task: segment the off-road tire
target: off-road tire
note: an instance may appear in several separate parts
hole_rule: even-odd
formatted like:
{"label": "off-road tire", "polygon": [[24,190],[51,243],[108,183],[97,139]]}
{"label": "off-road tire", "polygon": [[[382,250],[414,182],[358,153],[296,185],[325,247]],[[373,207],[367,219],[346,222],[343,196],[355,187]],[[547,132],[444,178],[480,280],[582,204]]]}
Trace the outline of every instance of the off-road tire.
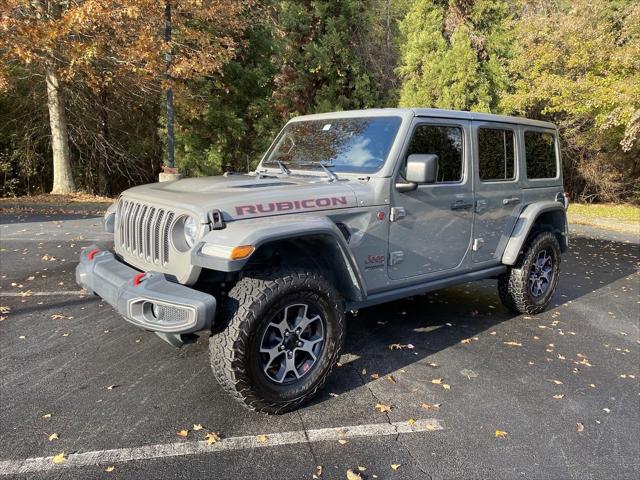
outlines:
{"label": "off-road tire", "polygon": [[[228,293],[223,306],[222,319],[224,323],[217,328],[210,340],[210,361],[215,378],[226,392],[252,410],[273,414],[279,414],[294,410],[308,401],[320,391],[338,360],[345,336],[345,317],[342,298],[331,283],[315,271],[292,267],[280,267],[271,271],[248,272]],[[288,303],[302,300],[315,303],[326,317],[327,326],[324,347],[312,371],[290,385],[273,385],[256,370],[254,356],[259,355],[260,343],[264,326],[281,307]]]}
{"label": "off-road tire", "polygon": [[[508,308],[515,313],[530,314],[536,314],[542,312],[547,306],[554,294],[560,269],[560,247],[556,236],[550,232],[538,232],[530,236],[517,261],[513,267],[509,267],[507,272],[498,277],[498,288],[501,301]],[[534,297],[530,290],[529,282],[531,269],[538,255],[543,249],[547,249],[551,254],[553,261],[552,279],[546,292],[538,298]]]}

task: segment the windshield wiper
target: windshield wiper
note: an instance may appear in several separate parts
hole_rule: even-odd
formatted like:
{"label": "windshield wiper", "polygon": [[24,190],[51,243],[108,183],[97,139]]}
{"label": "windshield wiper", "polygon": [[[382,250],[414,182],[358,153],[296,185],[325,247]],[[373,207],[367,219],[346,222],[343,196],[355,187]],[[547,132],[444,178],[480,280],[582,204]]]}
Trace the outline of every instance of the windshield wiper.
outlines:
{"label": "windshield wiper", "polygon": [[315,161],[298,163],[296,165],[303,166],[320,166],[327,175],[331,181],[335,181],[339,179],[337,175],[328,168],[336,166],[331,163],[324,160]]}
{"label": "windshield wiper", "polygon": [[288,176],[292,175],[289,169],[286,165],[285,163],[280,160],[277,159],[273,161],[275,161],[279,167],[282,173]]}
{"label": "windshield wiper", "polygon": [[334,167],[333,163],[328,163],[322,160],[318,162],[318,163],[329,177],[330,181],[334,181],[338,180],[338,176],[327,167]]}

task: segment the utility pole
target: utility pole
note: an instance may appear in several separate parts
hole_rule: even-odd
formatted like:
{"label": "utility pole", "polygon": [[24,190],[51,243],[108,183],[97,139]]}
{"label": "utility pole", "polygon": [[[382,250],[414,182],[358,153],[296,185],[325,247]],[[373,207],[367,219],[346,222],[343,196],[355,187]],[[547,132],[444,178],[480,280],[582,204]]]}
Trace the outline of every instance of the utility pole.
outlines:
{"label": "utility pole", "polygon": [[[182,177],[175,167],[174,160],[174,119],[173,90],[169,83],[166,90],[166,121],[167,143],[167,163],[163,168],[163,172],[160,173],[159,180],[164,181],[176,180]],[[171,5],[169,0],[165,1],[165,22],[164,39],[168,46],[171,43],[172,33]],[[172,60],[172,53],[170,49],[165,53],[166,79],[170,81],[170,68]]]}

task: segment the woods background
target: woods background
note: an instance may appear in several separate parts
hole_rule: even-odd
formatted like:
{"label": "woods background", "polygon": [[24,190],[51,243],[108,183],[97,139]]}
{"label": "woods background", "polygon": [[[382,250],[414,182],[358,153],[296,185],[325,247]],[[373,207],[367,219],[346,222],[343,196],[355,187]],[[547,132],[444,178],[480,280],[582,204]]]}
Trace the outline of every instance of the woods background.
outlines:
{"label": "woods background", "polygon": [[[134,184],[156,181],[164,156],[164,88],[173,87],[176,105],[176,162],[182,173],[194,176],[254,168],[273,136],[290,116],[335,110],[400,106],[448,108],[516,115],[553,121],[561,128],[566,187],[575,200],[640,202],[640,5],[637,0],[324,0],[250,0],[172,0],[173,38],[169,44],[163,40],[165,2],[161,0],[0,0],[0,194],[4,196],[78,190],[111,196]],[[167,72],[165,61],[168,52],[172,61]]]}

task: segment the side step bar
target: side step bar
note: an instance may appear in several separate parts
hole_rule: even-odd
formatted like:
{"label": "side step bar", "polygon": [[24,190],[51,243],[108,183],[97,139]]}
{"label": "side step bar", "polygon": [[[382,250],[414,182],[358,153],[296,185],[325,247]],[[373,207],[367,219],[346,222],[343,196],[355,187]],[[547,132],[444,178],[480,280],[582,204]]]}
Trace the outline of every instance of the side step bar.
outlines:
{"label": "side step bar", "polygon": [[368,295],[365,300],[348,304],[346,310],[355,310],[409,297],[448,287],[473,281],[480,280],[500,275],[506,271],[507,267],[503,265],[461,274],[458,275],[416,284],[396,289],[379,292]]}

